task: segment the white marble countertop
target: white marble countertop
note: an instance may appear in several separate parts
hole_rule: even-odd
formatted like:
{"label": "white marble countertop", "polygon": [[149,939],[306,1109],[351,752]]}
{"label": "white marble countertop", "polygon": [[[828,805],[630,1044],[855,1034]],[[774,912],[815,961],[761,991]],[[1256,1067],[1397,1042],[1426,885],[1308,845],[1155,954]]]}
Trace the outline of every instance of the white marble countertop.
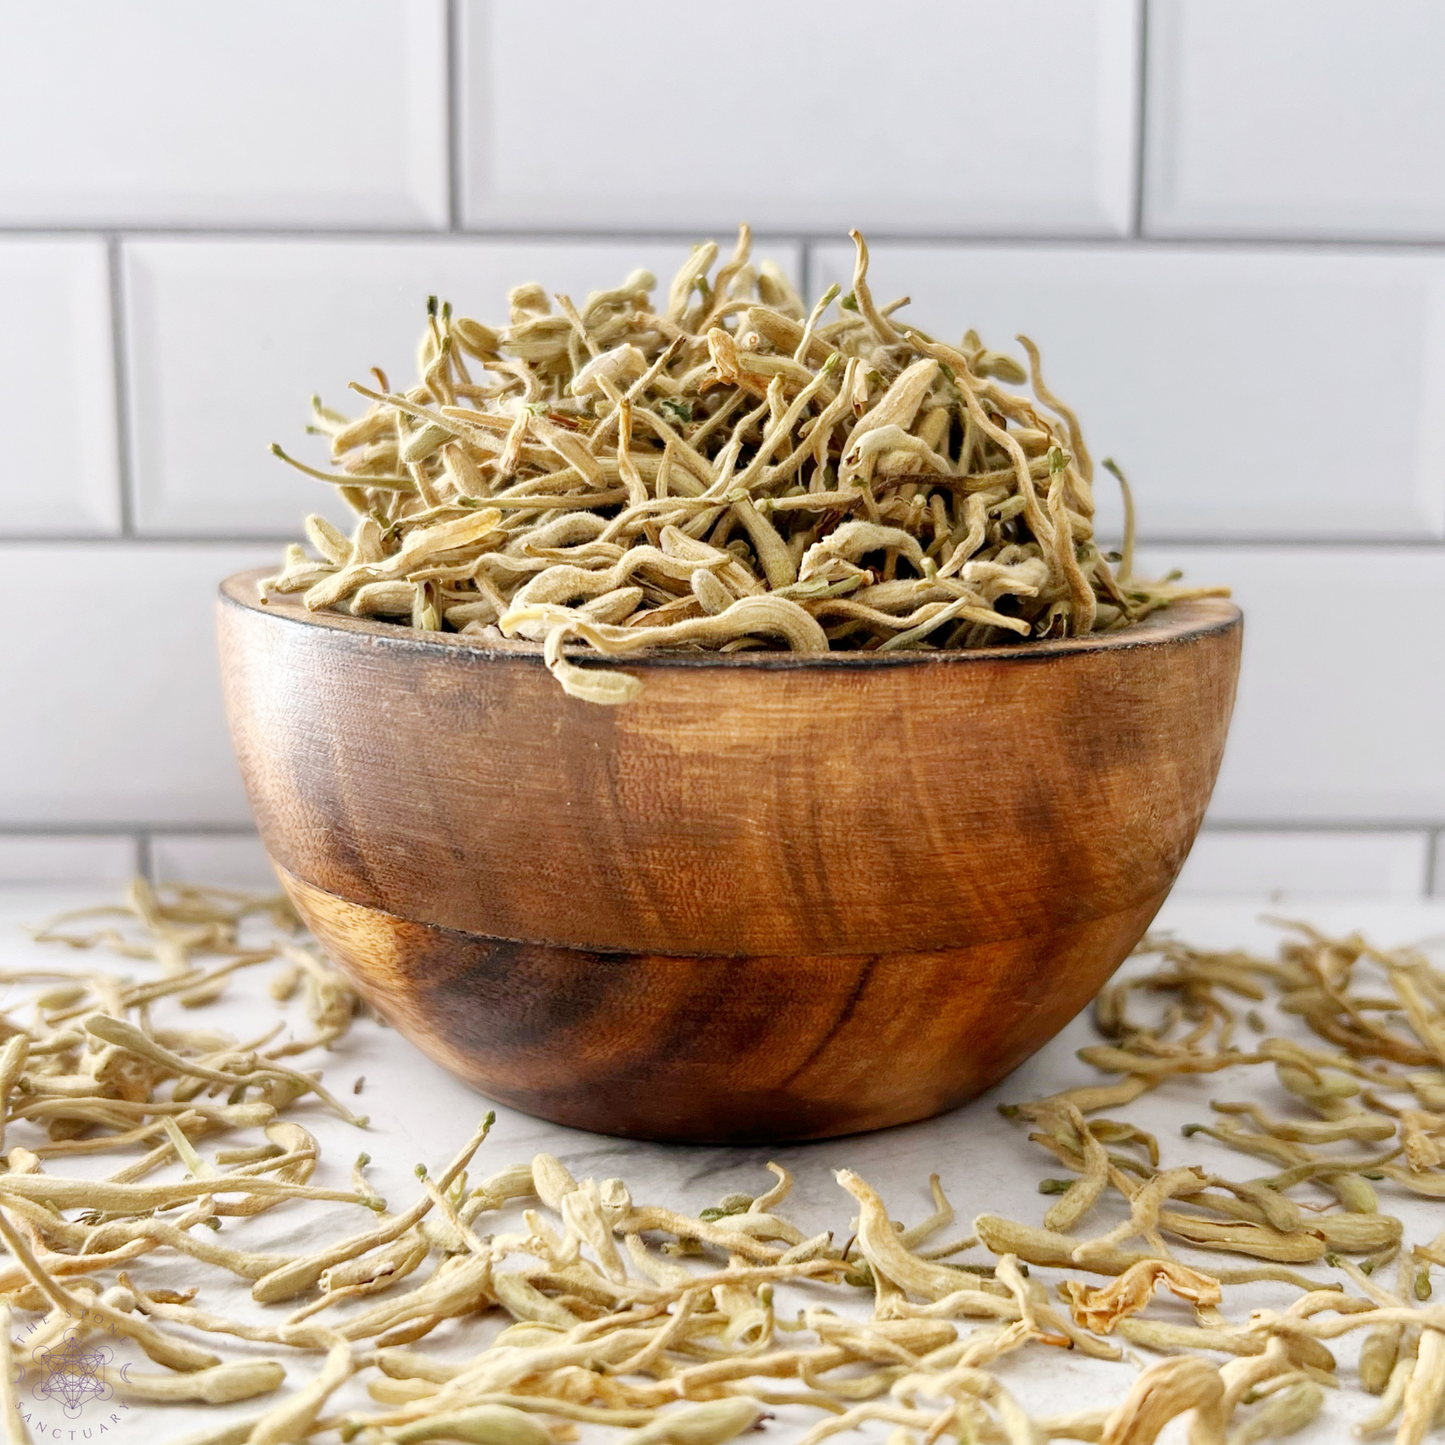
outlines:
{"label": "white marble countertop", "polygon": [[[1004,1100],[1025,1100],[1099,1077],[1075,1059],[1074,1049],[1097,1038],[1086,1013],[999,1087],[964,1108],[931,1121],[864,1136],[782,1148],[684,1147],[616,1140],[562,1128],[498,1107],[496,1126],[473,1166],[475,1178],[544,1150],[561,1156],[577,1177],[624,1177],[635,1200],[697,1210],[733,1191],[757,1194],[773,1182],[762,1166],[771,1157],[795,1171],[797,1185],[785,1212],[810,1233],[830,1229],[846,1234],[854,1203],[833,1180],[832,1170],[847,1165],[878,1187],[894,1216],[912,1224],[932,1212],[927,1178],[936,1171],[957,1212],[960,1234],[977,1213],[1002,1213],[1037,1224],[1049,1202],[1038,1194],[1039,1180],[1061,1172],[997,1107]],[[322,1163],[314,1182],[347,1188],[352,1159],[364,1148],[375,1160],[369,1176],[394,1207],[415,1195],[414,1165],[423,1161],[434,1171],[453,1155],[489,1104],[413,1050],[392,1031],[363,1022],[324,1060],[327,1082],[346,1098],[359,1075],[367,1081],[358,1103],[371,1117],[364,1133],[314,1109],[302,1119],[322,1143]],[[1262,1070],[1240,1070],[1226,1084],[1177,1079],[1119,1112],[1158,1134],[1167,1164],[1210,1162],[1239,1178],[1240,1156],[1178,1133],[1181,1123],[1208,1116],[1207,1097],[1256,1098],[1279,1111],[1279,1092]],[[1119,1402],[1135,1376],[1136,1364],[1095,1361],[1055,1350],[1029,1349],[1009,1357],[997,1371],[1032,1413],[1047,1414]],[[101,958],[33,944],[18,928],[62,907],[98,901],[94,890],[0,890],[0,968],[78,967]],[[1302,914],[1324,929],[1361,929],[1379,943],[1392,944],[1445,935],[1445,899],[1432,903],[1310,905]],[[1258,921],[1259,906],[1240,902],[1167,904],[1158,924],[1204,946],[1246,945],[1273,953],[1277,932]],[[245,1225],[247,1248],[297,1248],[305,1241],[323,1242],[356,1229],[354,1211],[306,1205],[261,1216]],[[107,1426],[116,1441],[173,1440],[231,1414],[255,1413],[254,1404],[228,1407],[131,1406]],[[245,1291],[192,1261],[152,1255],[145,1262],[148,1280],[200,1285],[209,1308],[225,1313],[255,1312]],[[1324,1415],[1296,1439],[1309,1442],[1349,1439],[1348,1426],[1375,1404],[1354,1387],[1350,1345],[1337,1350],[1350,1389],[1331,1394]],[[220,1022],[236,1036],[262,1031],[276,1022],[277,1010],[258,977],[241,974]],[[1441,1207],[1391,1191],[1385,1207],[1403,1217],[1410,1241],[1433,1237],[1445,1221]],[[1287,1286],[1263,1285],[1229,1293],[1227,1313],[1255,1304],[1282,1305],[1294,1296]],[[783,1411],[767,1428],[775,1445],[797,1438],[813,1417]],[[102,1438],[64,1419],[52,1407],[35,1407],[64,1442]],[[484,1323],[445,1326],[436,1343],[461,1352]],[[302,1381],[311,1365],[304,1359],[291,1368],[291,1379]],[[587,1427],[583,1435],[605,1440],[610,1432]],[[340,1403],[365,1401],[356,1386]],[[870,1426],[869,1437],[881,1441],[887,1430]],[[124,965],[142,977],[149,965]],[[36,1418],[31,1438],[46,1438]]]}

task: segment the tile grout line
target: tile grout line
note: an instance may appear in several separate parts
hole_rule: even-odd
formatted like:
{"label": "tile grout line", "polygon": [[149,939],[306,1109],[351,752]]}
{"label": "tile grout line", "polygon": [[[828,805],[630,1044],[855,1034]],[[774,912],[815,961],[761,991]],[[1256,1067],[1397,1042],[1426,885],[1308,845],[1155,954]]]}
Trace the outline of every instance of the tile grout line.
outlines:
{"label": "tile grout line", "polygon": [[445,0],[445,45],[446,127],[448,206],[448,233],[457,234],[462,232],[461,195],[462,188],[461,165],[461,62],[458,43],[460,22],[459,7],[460,0]]}
{"label": "tile grout line", "polygon": [[136,856],[138,873],[153,884],[157,882],[155,871],[155,861],[153,839],[149,831],[141,830],[136,835]]}
{"label": "tile grout line", "polygon": [[1419,820],[1380,819],[1372,820],[1331,819],[1295,819],[1283,818],[1254,821],[1246,819],[1223,819],[1216,821],[1206,817],[1200,828],[1200,834],[1239,837],[1278,834],[1328,835],[1354,837],[1407,837],[1424,835],[1428,839],[1445,824],[1434,818]]}
{"label": "tile grout line", "polygon": [[813,302],[813,242],[805,238],[800,238],[795,242],[799,247],[799,290],[806,306],[810,306]]}
{"label": "tile grout line", "polygon": [[[0,838],[34,836],[57,837],[119,837],[143,833],[151,836],[190,835],[221,838],[255,836],[256,826],[243,822],[214,822],[199,820],[144,821],[134,819],[63,822],[41,820],[0,824]],[[1200,831],[1221,834],[1289,833],[1375,835],[1427,834],[1439,843],[1441,831],[1445,831],[1445,818],[1377,820],[1276,818],[1260,820],[1223,819],[1217,821],[1206,818]]]}
{"label": "tile grout line", "polygon": [[1137,111],[1135,122],[1134,189],[1130,239],[1138,241],[1143,239],[1143,229],[1145,194],[1145,155],[1148,121],[1148,52],[1149,0],[1136,0],[1138,19],[1137,94]]}
{"label": "tile grout line", "polygon": [[144,835],[151,837],[181,835],[215,838],[248,838],[256,835],[255,826],[242,823],[213,823],[201,821],[178,821],[161,823],[134,821],[114,822],[109,820],[73,823],[39,820],[27,823],[0,824],[0,838],[120,838]]}
{"label": "tile grout line", "polygon": [[1432,830],[1445,828],[1445,821],[1434,817],[1414,820],[1394,818],[1355,819],[1341,818],[1269,818],[1256,820],[1236,818],[1211,819],[1207,815],[1200,830],[1215,833],[1253,834],[1266,833],[1313,833],[1392,835],[1428,834]]}
{"label": "tile grout line", "polygon": [[119,495],[120,537],[133,540],[135,534],[135,480],[131,445],[130,382],[128,364],[127,330],[121,240],[118,234],[110,233],[105,237],[109,286],[113,388]]}
{"label": "tile grout line", "polygon": [[[1427,236],[1360,236],[1198,231],[1120,235],[1105,232],[1063,231],[1059,232],[891,230],[870,229],[870,246],[899,245],[1134,250],[1211,249],[1221,254],[1286,249],[1334,249],[1347,253],[1361,251],[1418,251],[1432,258],[1445,257],[1445,231]],[[460,219],[455,227],[362,225],[350,227],[322,225],[185,226],[127,225],[122,228],[125,239],[168,239],[225,242],[311,241],[320,244],[362,242],[538,242],[616,243],[621,242],[694,242],[701,231],[727,232],[727,226],[631,227],[466,226]],[[0,225],[0,240],[120,236],[103,222],[88,224]],[[754,228],[763,240],[789,238],[812,244],[849,246],[842,228],[816,230],[780,222]]]}
{"label": "tile grout line", "polygon": [[1430,832],[1427,839],[1423,896],[1427,898],[1438,896],[1443,890],[1437,888],[1437,873],[1440,869],[1442,833],[1438,827]]}

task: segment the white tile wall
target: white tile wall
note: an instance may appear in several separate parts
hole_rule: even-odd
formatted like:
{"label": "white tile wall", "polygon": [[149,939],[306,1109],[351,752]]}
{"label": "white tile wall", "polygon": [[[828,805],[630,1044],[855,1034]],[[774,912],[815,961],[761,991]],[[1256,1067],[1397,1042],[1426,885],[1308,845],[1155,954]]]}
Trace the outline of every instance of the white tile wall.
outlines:
{"label": "white tile wall", "polygon": [[1207,830],[1200,834],[1171,896],[1175,898],[1250,898],[1275,902],[1332,898],[1412,899],[1422,896],[1430,838],[1425,832],[1279,831]]}
{"label": "white tile wall", "polygon": [[1445,52],[1445,8],[1435,0],[1149,0],[1146,218],[1151,234],[1445,239],[1445,91],[1440,84],[1440,64]]}
{"label": "white tile wall", "polygon": [[[1048,385],[1078,409],[1094,456],[1114,455],[1129,474],[1146,534],[1180,539],[1437,537],[1445,533],[1445,256],[1132,246],[1011,248],[881,243],[871,248],[870,283],[878,297],[913,296],[901,317],[954,342],[972,325],[992,345],[1023,354],[1012,338],[1022,330],[1041,346]],[[1341,367],[1388,390],[1387,416],[1366,403],[1346,421],[1341,393]],[[818,247],[813,272],[816,287],[851,276],[852,248]],[[1099,499],[1105,524],[1117,525],[1115,489],[1104,477]]]}
{"label": "white tile wall", "polygon": [[[347,511],[324,483],[311,481],[266,453],[272,440],[317,465],[327,456],[323,445],[302,435],[312,393],[348,414],[369,404],[346,389],[353,378],[374,385],[367,368],[380,364],[398,387],[411,382],[429,292],[448,297],[462,313],[505,323],[507,289],[531,279],[581,300],[589,290],[616,285],[639,264],[653,270],[663,288],[690,251],[682,242],[513,242],[209,241],[159,240],[128,243],[125,249],[125,292],[134,419],[132,433],[136,526],[145,533],[295,536],[302,515],[316,509],[342,519]],[[797,276],[801,261],[797,244],[759,241],[757,249]]]}
{"label": "white tile wall", "polygon": [[[578,294],[646,263],[664,279],[697,235],[729,236],[740,218],[779,239],[759,244],[818,290],[851,270],[850,224],[870,232],[879,299],[911,292],[919,323],[950,337],[975,324],[997,345],[1026,329],[1043,345],[1049,378],[1083,413],[1096,454],[1115,453],[1133,475],[1149,556],[1235,586],[1249,616],[1239,711],[1210,822],[1181,889],[1406,894],[1445,880],[1445,178],[1445,11],[1431,0],[810,0],[709,7],[699,1],[255,0],[248,6],[93,0],[52,6],[0,3],[0,555],[12,625],[0,634],[0,877],[120,880],[143,851],[163,874],[267,883],[226,739],[215,675],[210,601],[221,574],[274,556],[308,509],[342,515],[331,494],[266,455],[272,439],[319,460],[303,430],[310,393],[348,408],[345,383],[378,362],[405,379],[429,292],[496,318],[507,286],[529,278]],[[1117,498],[1101,486],[1101,532],[1117,529]]]}
{"label": "white tile wall", "polygon": [[618,0],[606,5],[535,5],[523,0],[462,0],[463,209],[468,224],[551,227],[721,227],[746,219],[759,226],[1019,234],[1124,234],[1130,223],[1135,162],[1139,14],[1135,0],[1036,0],[1000,6],[987,0],[787,0],[735,0],[724,9],[696,0]]}
{"label": "white tile wall", "polygon": [[69,884],[120,884],[129,880],[138,870],[137,841],[124,833],[108,836],[0,835],[0,885]]}
{"label": "white tile wall", "polygon": [[[28,240],[0,238],[0,429],[6,440],[0,455],[0,534],[117,533],[121,522],[108,261],[105,243],[99,239],[51,238]],[[13,148],[0,144],[0,155]]]}
{"label": "white tile wall", "polygon": [[250,0],[244,5],[194,5],[185,0],[69,0],[63,5],[0,2],[0,193],[0,223],[33,225],[437,227],[447,220],[446,0]]}
{"label": "white tile wall", "polygon": [[0,826],[16,830],[36,824],[246,823],[248,814],[224,724],[216,659],[213,597],[224,575],[271,560],[271,548],[126,543],[0,545],[0,564],[12,597],[37,599],[37,607],[12,614],[12,624],[0,630],[0,675],[12,684],[5,708],[0,709]]}
{"label": "white tile wall", "polygon": [[1214,822],[1435,823],[1445,815],[1445,630],[1437,621],[1445,612],[1445,551],[1419,548],[1163,548],[1146,549],[1137,571],[1182,568],[1189,583],[1230,585],[1245,614],[1244,657],[1237,706],[1211,813]]}
{"label": "white tile wall", "polygon": [[253,832],[230,835],[184,834],[159,833],[150,838],[151,875],[158,881],[198,883],[271,890],[278,889],[277,879],[258,836]]}

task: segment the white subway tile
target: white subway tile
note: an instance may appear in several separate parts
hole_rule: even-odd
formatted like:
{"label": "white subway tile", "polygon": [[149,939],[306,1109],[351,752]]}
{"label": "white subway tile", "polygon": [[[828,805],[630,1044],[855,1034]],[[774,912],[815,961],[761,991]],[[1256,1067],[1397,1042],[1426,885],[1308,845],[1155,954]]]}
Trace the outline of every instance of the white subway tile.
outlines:
{"label": "white subway tile", "polygon": [[985,0],[788,0],[737,0],[726,8],[667,0],[539,6],[520,0],[463,0],[461,26],[463,212],[467,223],[601,228],[727,226],[741,220],[782,229],[946,230],[988,234],[1126,234],[1133,211],[1139,29],[1135,0],[1033,0],[1027,5],[998,5]]}
{"label": "white subway tile", "polygon": [[1423,896],[1429,836],[1426,832],[1310,831],[1236,831],[1207,829],[1200,834],[1170,897],[1177,899],[1251,898],[1279,902],[1301,899],[1341,898],[1418,899]]}
{"label": "white subway tile", "polygon": [[160,833],[151,838],[151,857],[154,876],[157,881],[240,887],[274,890],[278,887],[276,877],[258,835],[253,832],[235,835]]}
{"label": "white subway tile", "polygon": [[0,428],[7,440],[0,467],[0,534],[112,534],[120,528],[120,498],[108,265],[105,244],[98,240],[58,239],[0,240]]}
{"label": "white subway tile", "polygon": [[46,884],[123,884],[136,874],[137,868],[137,847],[135,838],[127,835],[33,835],[0,835],[0,886]]}
{"label": "white subway tile", "polygon": [[0,135],[0,222],[25,225],[226,226],[439,226],[447,221],[446,0],[250,0],[244,5],[194,5],[185,0],[72,0],[64,5],[0,5]]}
{"label": "white subway tile", "polygon": [[1143,550],[1136,571],[1142,576],[1179,566],[1189,584],[1231,586],[1245,616],[1244,653],[1237,707],[1210,815],[1213,823],[1345,822],[1430,825],[1445,817],[1445,752],[1440,743],[1445,712],[1445,632],[1437,624],[1445,609],[1445,549],[1375,547],[1306,549],[1154,547]]}
{"label": "white subway tile", "polygon": [[[1445,535],[1445,258],[1388,252],[1244,251],[1189,247],[986,247],[881,243],[873,247],[869,282],[880,301],[906,293],[914,299],[899,317],[954,342],[971,326],[990,344],[1023,355],[1012,339],[1021,330],[1040,344],[1048,384],[1079,411],[1094,458],[1113,454],[1131,477],[1144,534],[1183,539],[1397,539]],[[828,245],[814,252],[813,288],[850,280],[853,248]],[[1340,394],[1342,364],[1353,378],[1377,378],[1386,409],[1363,400],[1353,412]],[[1120,514],[1113,484],[1099,477],[1101,531],[1117,530]]]}
{"label": "white subway tile", "polygon": [[12,596],[35,599],[35,607],[0,632],[0,674],[13,684],[0,715],[0,824],[19,830],[36,823],[249,824],[249,815],[231,752],[219,690],[214,613],[216,586],[225,575],[269,561],[270,548],[126,543],[78,544],[0,543],[0,563]]}
{"label": "white subway tile", "polygon": [[1288,237],[1433,238],[1445,237],[1445,92],[1439,84],[1440,58],[1445,52],[1445,9],[1435,0],[1149,0],[1145,226],[1149,233]]}
{"label": "white subway tile", "polygon": [[[411,380],[429,292],[449,298],[462,313],[505,324],[507,289],[531,279],[581,298],[592,289],[617,285],[635,266],[649,267],[664,287],[690,250],[681,242],[222,242],[167,240],[126,245],[125,268],[132,402],[132,448],[138,529],[148,533],[297,536],[304,513],[318,509],[344,522],[347,510],[326,484],[308,479],[266,454],[271,441],[319,466],[328,454],[320,441],[302,436],[312,393],[340,410],[356,414],[368,404],[346,389],[351,379],[370,381],[367,368],[380,364],[398,386]],[[796,245],[758,242],[758,251],[797,275],[801,256]]]}

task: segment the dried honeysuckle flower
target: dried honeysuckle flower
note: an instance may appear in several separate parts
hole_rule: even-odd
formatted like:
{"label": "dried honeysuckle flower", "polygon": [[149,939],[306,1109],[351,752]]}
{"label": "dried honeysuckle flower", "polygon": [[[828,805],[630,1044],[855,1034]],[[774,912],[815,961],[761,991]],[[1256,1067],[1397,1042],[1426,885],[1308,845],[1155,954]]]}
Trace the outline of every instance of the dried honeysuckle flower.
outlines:
{"label": "dried honeysuckle flower", "polygon": [[1420,1336],[1414,1368],[1404,1388],[1401,1421],[1397,1435],[1397,1445],[1420,1445],[1436,1421],[1445,1398],[1445,1332],[1440,1329],[1426,1329]]}
{"label": "dried honeysuckle flower", "polygon": [[248,1437],[248,1445],[293,1445],[310,1434],[322,1407],[330,1396],[355,1371],[358,1362],[345,1340],[338,1340],[331,1348],[321,1371],[294,1395],[280,1402],[257,1421]]}
{"label": "dried honeysuckle flower", "polygon": [[842,1170],[837,1173],[838,1182],[859,1201],[858,1245],[878,1281],[887,1280],[906,1292],[920,1294],[935,1301],[957,1290],[963,1282],[955,1269],[923,1260],[911,1251],[895,1231],[880,1197],[868,1183],[850,1170]]}
{"label": "dried honeysuckle flower", "polygon": [[1108,1286],[1094,1288],[1072,1280],[1065,1282],[1063,1288],[1076,1322],[1083,1327],[1101,1333],[1109,1333],[1119,1320],[1144,1308],[1161,1283],[1178,1297],[1199,1306],[1211,1306],[1220,1303],[1222,1291],[1218,1281],[1176,1261],[1151,1260],[1134,1263]]}
{"label": "dried honeysuckle flower", "polygon": [[124,1399],[155,1403],[193,1402],[211,1404],[224,1404],[273,1393],[285,1379],[285,1368],[274,1360],[248,1360],[228,1363],[197,1371],[164,1375],[127,1373],[120,1377],[116,1385],[117,1394]]}
{"label": "dried honeysuckle flower", "polygon": [[1262,1405],[1241,1425],[1227,1434],[1226,1445],[1253,1445],[1257,1442],[1283,1437],[1299,1431],[1316,1418],[1324,1404],[1325,1392],[1320,1385],[1311,1380],[1304,1380],[1269,1394]]}
{"label": "dried honeysuckle flower", "polygon": [[0,1411],[4,1418],[4,1431],[7,1445],[30,1445],[28,1433],[21,1412],[16,1389],[17,1375],[11,1334],[12,1324],[11,1308],[7,1302],[0,1301]]}
{"label": "dried honeysuckle flower", "polygon": [[[610,706],[637,696],[637,680],[616,671],[588,669],[561,655],[563,640],[606,651],[588,624],[632,631],[636,647],[841,649],[957,648],[1123,627],[1191,591],[1133,577],[1133,510],[1127,487],[1124,562],[1117,578],[1093,539],[1093,468],[1077,416],[1044,385],[1037,348],[1023,337],[1029,369],[968,333],[956,350],[890,319],[907,298],[879,309],[868,286],[868,248],[858,232],[851,290],[833,287],[809,314],[776,265],[752,266],[746,225],[725,263],[714,241],[697,246],[670,285],[662,312],[653,311],[654,278],[643,270],[577,304],[532,282],[512,289],[510,324],[493,329],[430,304],[414,388],[352,386],[373,405],[352,422],[312,400],[313,428],[331,438],[332,473],[272,451],[307,475],[333,483],[361,518],[351,538],[315,514],[304,525],[318,558],[293,545],[261,596],[304,594],[304,604],[431,630],[479,631],[497,624],[547,645],[548,667],[569,694]],[[649,569],[643,586],[618,586],[670,532],[729,560],[727,572]],[[569,515],[595,522],[616,556],[553,540],[533,549],[535,568],[503,566]],[[730,615],[737,598],[781,593],[810,625],[755,610],[746,627]],[[1008,585],[968,596],[914,593],[958,576],[973,587],[993,567],[1013,575]],[[845,604],[830,588],[837,583],[903,583],[902,589]],[[1033,397],[1003,389],[1032,380]]]}
{"label": "dried honeysuckle flower", "polygon": [[[352,1237],[305,1258],[292,1261],[258,1280],[252,1291],[254,1299],[267,1303],[289,1299],[318,1281],[324,1273],[343,1263],[397,1240],[424,1218],[432,1205],[431,1197],[424,1195],[411,1209],[373,1229]],[[472,1137],[442,1175],[440,1185],[444,1190],[461,1174],[487,1135],[495,1119],[494,1113],[488,1112]]]}
{"label": "dried honeysuckle flower", "polygon": [[1045,1214],[1043,1223],[1049,1230],[1066,1231],[1096,1202],[1108,1182],[1109,1157],[1107,1149],[1094,1135],[1076,1106],[1064,1105],[1064,1116],[1082,1148],[1084,1169],[1081,1176]]}
{"label": "dried honeysuckle flower", "polygon": [[1126,1399],[1106,1420],[1099,1438],[1102,1445],[1151,1445],[1167,1422],[1192,1409],[1198,1412],[1192,1438],[1202,1443],[1221,1439],[1220,1407],[1224,1394],[1224,1384],[1218,1368],[1200,1356],[1187,1356],[1160,1362],[1141,1373]]}
{"label": "dried honeysuckle flower", "polygon": [[633,1445],[721,1445],[756,1426],[766,1413],[757,1402],[747,1397],[733,1397],[705,1403],[689,1405],[659,1413],[653,1421],[630,1436]]}
{"label": "dried honeysuckle flower", "polygon": [[[856,1172],[837,1175],[858,1211],[857,1227],[808,1235],[786,1212],[792,1177],[778,1165],[766,1194],[735,1193],[696,1213],[636,1203],[622,1179],[583,1180],[549,1154],[469,1184],[465,1172],[491,1121],[395,1216],[372,1194],[361,1156],[347,1192],[312,1183],[317,1140],[286,1114],[317,1081],[278,1062],[288,1054],[342,1042],[358,1007],[346,983],[295,937],[247,949],[237,930],[269,908],[276,926],[295,926],[282,908],[204,891],[137,888],[97,932],[41,935],[154,964],[154,982],[105,973],[6,975],[41,987],[33,1024],[4,1015],[0,1099],[13,1141],[0,1182],[0,1231],[17,1263],[0,1274],[11,1309],[46,1311],[26,1344],[54,1348],[79,1313],[131,1340],[171,1372],[131,1374],[131,1400],[221,1402],[273,1390],[298,1360],[310,1367],[273,1409],[208,1433],[201,1445],[331,1439],[559,1443],[577,1423],[619,1425],[656,1442],[709,1445],[749,1428],[772,1403],[821,1413],[809,1440],[877,1421],[926,1439],[1151,1441],[1167,1421],[1192,1411],[1192,1439],[1230,1445],[1301,1427],[1321,1408],[1322,1386],[1349,1384],[1326,1342],[1360,1333],[1360,1384],[1381,1398],[1367,1429],[1400,1422],[1402,1440],[1421,1440],[1445,1395],[1445,1309],[1429,1304],[1431,1264],[1445,1261],[1445,1237],[1407,1247],[1391,1194],[1445,1195],[1445,1171],[1408,1139],[1432,1137],[1445,1071],[1423,1067],[1445,1025],[1445,979],[1418,955],[1298,930],[1274,961],[1149,940],[1162,965],[1121,980],[1097,1009],[1111,1042],[1080,1057],[1116,1077],[1007,1109],[1073,1174],[1045,1225],[1072,1225],[1089,1208],[1127,1209],[1127,1221],[1093,1239],[984,1213],[975,1221],[986,1264],[944,1263],[975,1240],[930,1245],[954,1215],[935,1175],[930,1215],[904,1229]],[[630,548],[603,536],[606,520],[578,514],[526,530],[492,563],[518,587],[558,567],[552,586],[584,572],[675,582],[695,604],[715,580],[731,600],[798,605],[795,596],[768,595],[731,552],[671,524]],[[1242,1068],[1279,1093],[1269,1106],[1218,1104],[1209,1137],[1276,1172],[1238,1182],[1202,1168],[1160,1167],[1160,1141],[1114,1112],[1164,1081],[1202,1093],[1217,1075]],[[1108,1336],[1176,1357],[1148,1367],[1117,1410],[1034,1418],[993,1372],[1014,1351],[1050,1348],[1117,1360],[1124,1350]],[[275,996],[298,996],[310,1025],[296,1041],[236,1040],[216,1029],[158,1027],[149,1010],[159,1000],[214,1002],[239,966],[276,968]],[[247,1251],[203,1228],[295,1199],[368,1206],[382,1219],[302,1256]],[[161,1251],[252,1281],[257,1299],[288,1302],[289,1315],[234,1321],[139,1275]],[[538,357],[605,356],[623,305],[563,309],[551,331],[529,292],[508,335]],[[430,1352],[432,1331],[483,1311],[502,1311],[507,1327],[467,1358]],[[1309,1034],[1261,1036],[1252,1053],[1235,1047],[1235,999],[1291,1013]],[[50,1174],[54,1159],[111,1150],[146,1151],[104,1181]],[[223,1360],[176,1330],[290,1352],[284,1360]],[[1295,1303],[1246,1312],[1231,1291],[1257,1279],[1297,1288]],[[354,1373],[364,1372],[369,1409],[327,1418],[325,1401]],[[1229,1267],[1196,1268],[1170,1258],[1173,1241],[1235,1256]],[[880,373],[897,388],[915,361],[887,355],[860,309]],[[682,313],[726,321],[730,301],[695,289]],[[786,373],[761,380],[764,404],[786,414]],[[1194,1308],[1193,1325],[1159,1309],[1160,1284]],[[779,1306],[794,1283],[810,1292],[796,1320]],[[1400,1252],[1397,1288],[1368,1272]],[[739,377],[757,375],[749,340],[737,346]],[[1343,1287],[1299,1273],[1290,1262],[1333,1271]],[[855,589],[862,595],[918,585],[898,578]],[[854,567],[845,536],[825,566]],[[814,322],[814,338],[835,345],[839,333]],[[1333,1194],[1328,1209],[1295,1191]],[[8,1439],[21,1440],[7,1396]]]}
{"label": "dried honeysuckle flower", "polygon": [[434,1440],[458,1441],[468,1445],[553,1445],[553,1434],[534,1416],[510,1405],[485,1403],[455,1413],[435,1415],[408,1425],[385,1431],[382,1437],[401,1445],[415,1445],[419,1442]]}

